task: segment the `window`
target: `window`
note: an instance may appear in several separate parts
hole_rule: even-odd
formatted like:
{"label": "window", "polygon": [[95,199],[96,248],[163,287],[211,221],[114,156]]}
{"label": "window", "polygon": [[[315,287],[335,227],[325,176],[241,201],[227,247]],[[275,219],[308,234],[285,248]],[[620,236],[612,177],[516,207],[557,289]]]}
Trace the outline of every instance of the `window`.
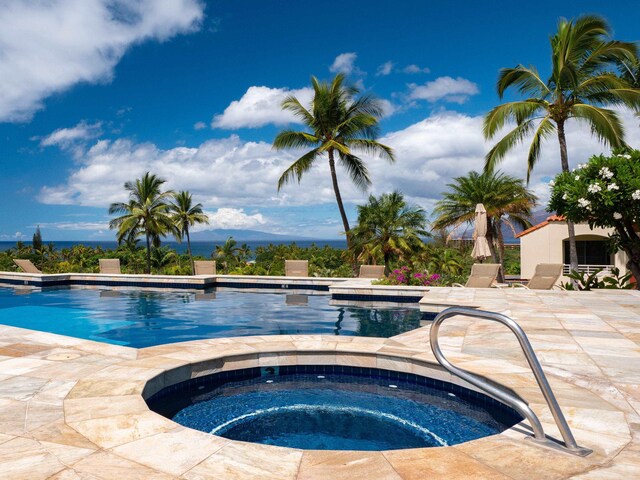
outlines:
{"label": "window", "polygon": [[[591,240],[586,241],[576,241],[577,252],[578,256],[578,263],[581,265],[612,265],[612,256],[608,248],[608,241]],[[564,264],[570,264],[569,243],[566,239],[564,242]]]}

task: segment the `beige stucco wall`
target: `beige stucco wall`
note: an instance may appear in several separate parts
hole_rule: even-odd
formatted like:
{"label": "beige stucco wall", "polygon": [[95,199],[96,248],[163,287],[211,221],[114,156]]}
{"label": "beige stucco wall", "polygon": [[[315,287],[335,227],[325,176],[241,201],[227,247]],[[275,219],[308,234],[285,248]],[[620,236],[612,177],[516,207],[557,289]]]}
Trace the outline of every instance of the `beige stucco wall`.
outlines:
{"label": "beige stucco wall", "polygon": [[[521,277],[528,280],[534,273],[536,265],[540,263],[563,263],[563,241],[568,238],[567,222],[550,222],[549,224],[520,237]],[[576,224],[575,227],[577,240],[594,240],[606,238],[613,232],[613,228],[596,228],[592,229],[586,224]],[[621,251],[614,255],[613,263],[622,273],[626,272],[626,254]],[[567,277],[563,277],[560,281],[566,281]]]}

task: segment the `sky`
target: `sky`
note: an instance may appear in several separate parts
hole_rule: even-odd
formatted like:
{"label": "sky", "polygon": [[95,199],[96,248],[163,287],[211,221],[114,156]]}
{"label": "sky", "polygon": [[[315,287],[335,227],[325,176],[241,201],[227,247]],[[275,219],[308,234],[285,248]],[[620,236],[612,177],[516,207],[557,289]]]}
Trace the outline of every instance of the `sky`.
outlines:
{"label": "sky", "polygon": [[[110,240],[108,204],[127,199],[123,184],[150,171],[167,180],[166,188],[190,191],[210,216],[209,229],[245,229],[320,239],[341,238],[343,230],[325,158],[301,179],[277,191],[278,177],[302,152],[274,151],[271,141],[284,128],[304,129],[292,116],[279,108],[287,94],[309,103],[311,75],[326,81],[341,72],[364,93],[376,95],[384,105],[379,141],[395,149],[396,162],[392,165],[379,158],[365,158],[374,184],[367,192],[357,189],[342,170],[337,173],[351,223],[357,219],[356,205],[365,203],[368,196],[400,190],[410,203],[423,207],[429,214],[453,178],[484,167],[483,158],[492,145],[482,137],[482,116],[501,102],[494,88],[499,68],[534,64],[545,78],[549,74],[550,40],[560,17],[573,18],[586,13],[602,14],[611,24],[614,39],[639,41],[640,10],[630,0],[507,2],[488,1],[356,0],[345,1],[223,0],[0,0],[0,190],[7,196],[0,204],[0,241],[29,240],[39,224],[44,240]],[[560,168],[557,142],[547,143],[529,185],[545,208],[549,181]],[[575,165],[609,149],[597,142],[584,125],[568,125],[569,164]],[[523,179],[526,174],[526,143],[509,154],[500,168]],[[640,121],[622,109],[628,144],[640,148]]]}

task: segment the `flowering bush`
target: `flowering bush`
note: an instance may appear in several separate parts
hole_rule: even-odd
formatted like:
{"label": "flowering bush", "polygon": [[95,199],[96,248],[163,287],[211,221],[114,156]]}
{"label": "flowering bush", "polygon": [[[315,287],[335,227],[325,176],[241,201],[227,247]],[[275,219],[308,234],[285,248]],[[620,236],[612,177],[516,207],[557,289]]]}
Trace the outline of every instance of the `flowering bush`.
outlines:
{"label": "flowering bush", "polygon": [[375,284],[382,285],[399,285],[422,286],[433,286],[439,284],[441,277],[439,274],[429,274],[425,272],[414,272],[407,266],[403,266],[392,271],[387,278],[374,282]]}
{"label": "flowering bush", "polygon": [[636,232],[640,223],[640,150],[620,150],[609,156],[594,156],[585,164],[580,164],[574,171],[559,174],[551,184],[551,197],[548,208],[576,223],[585,222],[594,227],[614,228],[616,233],[610,237],[614,248],[624,250],[629,258],[627,265],[636,279],[640,279],[640,239]]}

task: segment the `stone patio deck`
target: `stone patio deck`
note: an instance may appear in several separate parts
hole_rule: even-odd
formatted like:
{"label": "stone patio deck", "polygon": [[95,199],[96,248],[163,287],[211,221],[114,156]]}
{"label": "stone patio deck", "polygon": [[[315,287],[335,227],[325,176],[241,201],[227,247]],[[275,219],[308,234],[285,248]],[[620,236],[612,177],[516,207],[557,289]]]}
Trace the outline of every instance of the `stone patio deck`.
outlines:
{"label": "stone patio deck", "polygon": [[[431,288],[422,303],[424,309],[440,304],[471,305],[507,314],[520,323],[529,336],[579,444],[595,451],[584,459],[541,447],[524,439],[527,428],[522,424],[501,434],[450,447],[374,452],[304,451],[232,441],[187,429],[149,411],[142,397],[176,381],[218,371],[254,366],[300,363],[361,365],[405,371],[451,380],[436,364],[428,345],[428,326],[390,339],[309,335],[228,338],[159,346],[138,350],[0,325],[0,478],[5,479],[310,479],[423,479],[427,478],[552,479],[570,478],[591,479],[640,478],[640,293],[635,291],[551,292]],[[441,343],[446,354],[455,364],[506,385],[528,400],[550,436],[560,437],[512,334],[506,328],[487,322],[456,318],[442,325]]]}

